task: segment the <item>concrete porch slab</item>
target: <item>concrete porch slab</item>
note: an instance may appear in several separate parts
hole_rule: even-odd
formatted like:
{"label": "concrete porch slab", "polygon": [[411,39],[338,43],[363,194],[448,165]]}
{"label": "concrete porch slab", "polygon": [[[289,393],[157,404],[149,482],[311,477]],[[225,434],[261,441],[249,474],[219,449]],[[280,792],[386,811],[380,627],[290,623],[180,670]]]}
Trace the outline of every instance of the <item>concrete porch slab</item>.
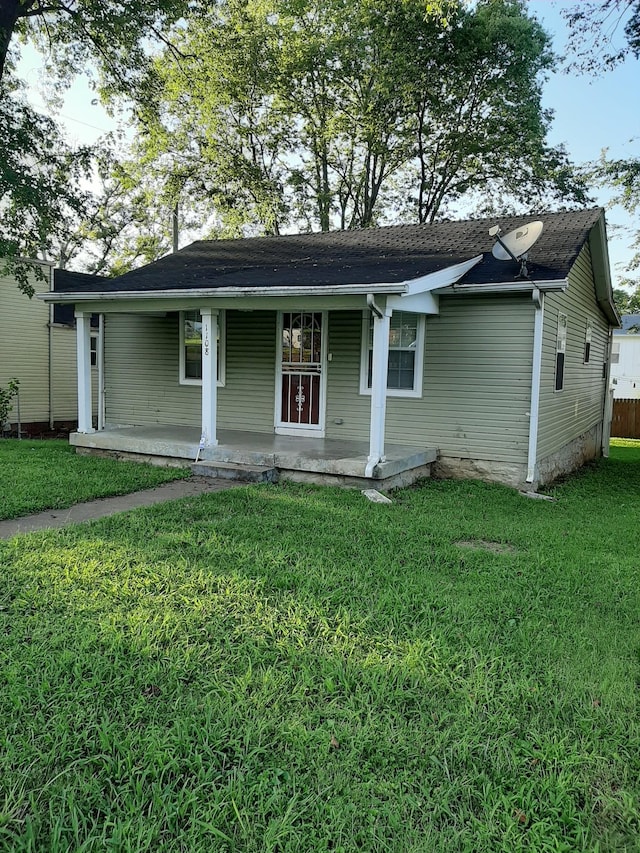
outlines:
{"label": "concrete porch slab", "polygon": [[85,451],[104,451],[119,454],[193,461],[197,457],[203,461],[277,468],[284,478],[299,479],[303,474],[322,482],[335,478],[345,484],[360,485],[369,482],[390,483],[400,479],[401,484],[412,481],[404,475],[415,471],[415,478],[428,476],[431,463],[437,459],[437,450],[433,448],[418,448],[405,445],[391,444],[386,447],[386,460],[375,467],[372,478],[365,479],[368,450],[368,442],[337,439],[323,439],[230,430],[219,430],[218,445],[201,450],[198,457],[199,433],[196,428],[172,425],[111,428],[90,434],[71,433],[70,444]]}

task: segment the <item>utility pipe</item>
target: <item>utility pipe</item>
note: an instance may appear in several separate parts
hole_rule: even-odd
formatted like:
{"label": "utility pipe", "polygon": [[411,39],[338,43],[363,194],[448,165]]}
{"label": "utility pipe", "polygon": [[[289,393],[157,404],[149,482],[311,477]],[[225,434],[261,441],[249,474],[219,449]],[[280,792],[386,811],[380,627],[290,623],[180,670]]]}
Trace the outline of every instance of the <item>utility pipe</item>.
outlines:
{"label": "utility pipe", "polygon": [[[53,338],[54,306],[52,302],[49,306],[48,317],[48,398],[49,420],[49,429],[53,431],[55,421],[54,414],[53,377]],[[54,269],[51,265],[49,268],[49,290],[51,293],[54,289]]]}

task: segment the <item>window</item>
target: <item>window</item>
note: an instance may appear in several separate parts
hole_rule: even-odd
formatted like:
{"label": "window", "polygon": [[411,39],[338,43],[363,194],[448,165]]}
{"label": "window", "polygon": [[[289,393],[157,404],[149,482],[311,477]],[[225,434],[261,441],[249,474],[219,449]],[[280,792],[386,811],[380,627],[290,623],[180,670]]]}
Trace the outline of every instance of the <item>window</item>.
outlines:
{"label": "window", "polygon": [[620,342],[613,342],[611,352],[611,364],[618,364],[620,360]]}
{"label": "window", "polygon": [[587,320],[586,324],[585,335],[584,358],[583,360],[584,364],[588,364],[590,360],[590,356],[592,335],[592,324],[590,320]]}
{"label": "window", "polygon": [[[397,311],[392,314],[390,322],[387,388],[389,396],[421,396],[425,321],[424,315],[407,312]],[[361,384],[360,393],[370,393],[372,378],[373,344],[373,318],[368,310],[363,316],[363,346],[361,368]]]}
{"label": "window", "polygon": [[97,349],[98,339],[97,335],[92,334],[90,338],[90,362],[92,367],[97,366]]}
{"label": "window", "polygon": [[[180,313],[180,384],[202,384],[202,324],[200,311],[185,311]],[[224,312],[220,311],[218,315],[217,360],[217,385],[224,386],[225,368],[224,359],[225,349],[224,345],[225,335],[225,319]]]}
{"label": "window", "polygon": [[557,327],[556,358],[555,385],[555,390],[559,391],[563,390],[564,384],[564,376],[567,334],[567,317],[564,313],[559,313]]}

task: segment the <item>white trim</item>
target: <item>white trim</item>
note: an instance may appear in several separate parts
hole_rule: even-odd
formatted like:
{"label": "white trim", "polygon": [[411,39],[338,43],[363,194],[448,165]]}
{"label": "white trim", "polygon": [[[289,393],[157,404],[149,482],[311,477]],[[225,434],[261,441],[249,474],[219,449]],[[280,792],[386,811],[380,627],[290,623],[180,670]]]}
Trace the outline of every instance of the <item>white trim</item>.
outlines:
{"label": "white trim", "polygon": [[[311,309],[299,309],[299,311],[277,311],[276,371],[274,417],[274,432],[279,435],[299,436],[304,433],[310,437],[325,438],[326,420],[328,349],[328,311],[315,311]],[[289,422],[283,422],[281,418],[282,392],[282,355],[283,317],[284,313],[311,313],[320,314],[322,318],[320,384],[319,419],[319,425],[293,425]]]}
{"label": "white trim", "polygon": [[[410,311],[404,313],[416,314],[418,320],[414,367],[414,383],[412,389],[398,389],[386,387],[386,397],[411,398],[422,398],[423,394],[424,364],[425,334],[426,319],[425,315]],[[368,343],[369,337],[369,326],[371,315],[366,309],[362,314],[360,379],[359,394],[367,396],[372,395],[372,390],[368,385],[369,347]]]}
{"label": "white trim", "polygon": [[[202,386],[202,379],[198,379],[190,378],[185,376],[185,348],[184,325],[184,317],[185,313],[203,312],[201,308],[194,308],[179,311],[179,368],[178,381],[180,385]],[[218,315],[218,329],[219,341],[218,364],[218,372],[217,387],[224,387],[226,383],[226,314],[225,309],[215,309]]]}
{"label": "white trim", "polygon": [[217,437],[217,364],[218,314],[217,310],[206,307],[201,309],[202,327],[202,422],[200,448],[216,446],[218,444]]}
{"label": "white trim", "polygon": [[77,292],[78,293],[60,292],[36,294],[37,298],[47,302],[73,303],[85,301],[113,301],[135,299],[142,300],[164,298],[180,299],[266,296],[271,297],[287,297],[294,296],[303,298],[315,296],[340,295],[365,295],[370,292],[377,293],[408,293],[408,286],[405,282],[393,283],[362,284],[278,287],[263,286],[250,288],[226,287],[190,288],[167,290]]}
{"label": "white trim", "polygon": [[[591,348],[593,332],[593,322],[590,316],[587,316],[585,323],[585,334],[583,350],[583,364],[587,365],[591,363]],[[587,345],[589,347],[588,358],[587,355]]]}
{"label": "white trim", "polygon": [[535,308],[534,325],[534,333],[532,359],[531,395],[527,469],[526,482],[530,483],[534,482],[537,457],[537,448],[539,421],[539,415],[542,361],[543,339],[544,305],[544,294],[534,291],[533,298]]}
{"label": "white trim", "polygon": [[516,280],[512,282],[462,283],[439,290],[440,295],[447,294],[460,294],[464,293],[475,294],[528,293],[532,293],[536,289],[542,291],[565,292],[569,286],[568,279],[534,281],[530,280]]}
{"label": "white trim", "polygon": [[91,382],[92,378],[91,361],[91,329],[90,325],[91,314],[80,311],[75,311],[76,325],[77,386],[78,396],[78,432],[88,434],[94,432],[92,421],[92,391]]}
{"label": "white trim", "polygon": [[97,425],[98,431],[104,430],[105,426],[105,383],[104,360],[104,337],[105,335],[104,314],[99,314],[99,319],[97,343],[97,363],[98,385],[97,416]]}
{"label": "white trim", "polygon": [[[566,313],[558,310],[557,315],[556,340],[554,371],[554,393],[560,393],[564,391],[567,365],[567,350],[568,328],[568,317]],[[562,383],[561,387],[557,388],[558,378],[558,355],[563,354]],[[563,335],[560,334],[562,327],[564,330]],[[563,316],[564,324],[560,321]]]}
{"label": "white trim", "polygon": [[372,379],[370,425],[370,442],[369,453],[365,473],[365,477],[371,477],[375,466],[384,459],[387,388],[390,324],[392,309],[386,307],[372,312],[373,322]]}
{"label": "white trim", "polygon": [[483,259],[483,255],[481,254],[468,260],[442,269],[411,280],[407,280],[407,296],[421,294],[452,285],[456,282]]}
{"label": "white trim", "polygon": [[387,300],[387,306],[395,310],[404,311],[412,313],[419,313],[427,315],[435,315],[439,314],[439,295],[429,292],[423,292],[410,295],[406,294],[389,296]]}

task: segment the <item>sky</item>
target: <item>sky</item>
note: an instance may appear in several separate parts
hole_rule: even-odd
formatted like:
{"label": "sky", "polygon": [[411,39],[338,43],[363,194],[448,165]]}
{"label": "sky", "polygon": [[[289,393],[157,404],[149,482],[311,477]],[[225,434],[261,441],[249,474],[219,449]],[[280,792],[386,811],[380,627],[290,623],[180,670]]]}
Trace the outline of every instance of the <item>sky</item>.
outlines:
{"label": "sky", "polygon": [[[543,106],[554,111],[549,143],[564,144],[572,160],[578,164],[597,159],[603,149],[608,149],[610,156],[624,158],[638,155],[640,151],[640,111],[638,107],[638,93],[640,89],[640,61],[630,58],[620,66],[595,78],[582,74],[568,74],[560,70],[553,73],[543,88]],[[62,108],[55,116],[65,128],[70,141],[91,145],[104,133],[115,128],[115,124],[97,101],[85,78],[78,78],[66,94]],[[629,236],[620,230],[621,226],[633,226],[628,216],[621,208],[612,208],[607,211],[610,256],[614,287],[630,257]],[[560,11],[574,4],[565,0],[529,0],[529,8],[552,36],[554,49],[560,56],[566,52],[567,29]],[[41,88],[40,61],[34,51],[26,47],[17,72],[29,82],[32,105],[43,112],[49,112],[39,92]],[[608,206],[610,192],[600,190],[593,193],[595,203]],[[620,29],[611,36],[620,43],[623,37]]]}

